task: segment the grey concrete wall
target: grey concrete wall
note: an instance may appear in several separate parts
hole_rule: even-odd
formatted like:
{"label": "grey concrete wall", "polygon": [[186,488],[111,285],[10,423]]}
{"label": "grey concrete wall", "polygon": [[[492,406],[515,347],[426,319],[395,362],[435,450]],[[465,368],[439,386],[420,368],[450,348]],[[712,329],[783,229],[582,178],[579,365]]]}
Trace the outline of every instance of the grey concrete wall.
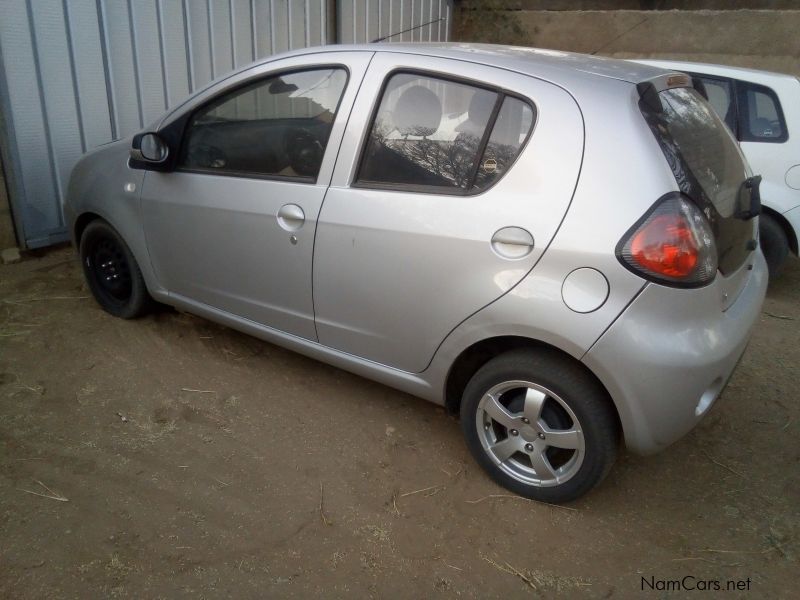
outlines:
{"label": "grey concrete wall", "polygon": [[480,3],[482,10],[475,2],[461,4],[455,20],[454,39],[462,41],[479,41],[522,45],[589,53],[621,58],[637,57],[690,60],[748,67],[800,75],[800,10],[638,10],[592,11],[506,10],[491,1]]}
{"label": "grey concrete wall", "polygon": [[512,10],[538,10],[561,11],[596,10],[707,10],[768,9],[795,9],[798,5],[798,0],[461,0],[460,4],[466,6],[477,6],[491,4],[496,7]]}

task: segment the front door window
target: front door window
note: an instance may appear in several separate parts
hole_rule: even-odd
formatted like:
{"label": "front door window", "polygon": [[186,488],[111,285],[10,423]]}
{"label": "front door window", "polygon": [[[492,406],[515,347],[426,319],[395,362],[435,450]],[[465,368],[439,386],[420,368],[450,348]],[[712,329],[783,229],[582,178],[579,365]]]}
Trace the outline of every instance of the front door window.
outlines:
{"label": "front door window", "polygon": [[181,151],[179,169],[210,172],[221,174],[315,181],[319,172],[325,149],[347,78],[346,70],[339,68],[326,68],[279,74],[238,89],[219,98],[197,111],[191,118]]}

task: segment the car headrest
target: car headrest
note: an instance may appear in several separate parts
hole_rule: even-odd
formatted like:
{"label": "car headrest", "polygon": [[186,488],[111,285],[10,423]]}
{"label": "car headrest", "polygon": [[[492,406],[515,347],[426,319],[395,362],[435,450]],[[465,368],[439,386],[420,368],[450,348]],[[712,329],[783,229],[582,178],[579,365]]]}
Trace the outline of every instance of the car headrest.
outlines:
{"label": "car headrest", "polygon": [[402,93],[396,104],[394,112],[394,119],[396,127],[402,135],[429,136],[436,132],[439,128],[442,116],[442,109],[441,102],[433,91],[420,85],[416,85],[409,88]]}
{"label": "car headrest", "polygon": [[455,130],[459,132],[469,133],[475,135],[481,135],[491,115],[496,99],[496,95],[490,92],[486,92],[478,89],[472,96],[467,112],[467,119],[458,125]]}

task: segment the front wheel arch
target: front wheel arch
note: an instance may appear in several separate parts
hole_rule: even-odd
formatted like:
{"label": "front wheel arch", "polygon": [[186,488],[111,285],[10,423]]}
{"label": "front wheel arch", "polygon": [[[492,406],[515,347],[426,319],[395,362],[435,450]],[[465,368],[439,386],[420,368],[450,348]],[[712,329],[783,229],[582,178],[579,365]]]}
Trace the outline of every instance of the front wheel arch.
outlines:
{"label": "front wheel arch", "polygon": [[87,220],[81,232],[80,238],[76,240],[86,283],[95,299],[106,312],[121,318],[130,319],[145,315],[153,310],[155,303],[148,289],[137,260],[129,245],[117,229],[107,221],[99,217]]}
{"label": "front wheel arch", "polygon": [[800,249],[798,246],[798,238],[794,229],[786,218],[782,214],[767,206],[762,206],[762,211],[763,215],[769,216],[779,224],[783,230],[787,238],[791,252],[796,256],[800,255]]}
{"label": "front wheel arch", "polygon": [[86,228],[91,222],[99,219],[104,220],[100,215],[92,212],[85,212],[78,216],[73,227],[73,241],[76,248],[80,248],[80,240]]}
{"label": "front wheel arch", "polygon": [[797,242],[792,229],[782,216],[769,209],[765,209],[759,220],[759,244],[766,260],[769,270],[770,280],[776,278],[781,272],[790,252],[796,253]]}

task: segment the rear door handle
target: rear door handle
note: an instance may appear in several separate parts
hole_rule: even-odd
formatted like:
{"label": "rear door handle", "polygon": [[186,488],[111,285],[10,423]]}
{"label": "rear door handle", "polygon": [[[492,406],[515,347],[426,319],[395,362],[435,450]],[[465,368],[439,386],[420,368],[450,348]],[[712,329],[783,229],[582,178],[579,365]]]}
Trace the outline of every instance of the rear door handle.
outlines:
{"label": "rear door handle", "polygon": [[301,207],[295,204],[286,204],[279,209],[277,216],[277,221],[282,228],[288,231],[296,231],[303,227],[305,217],[304,212]]}
{"label": "rear door handle", "polygon": [[499,230],[492,236],[491,245],[494,251],[501,257],[511,259],[517,259],[522,258],[531,253],[534,248],[534,237],[526,230],[519,227],[506,227]]}

